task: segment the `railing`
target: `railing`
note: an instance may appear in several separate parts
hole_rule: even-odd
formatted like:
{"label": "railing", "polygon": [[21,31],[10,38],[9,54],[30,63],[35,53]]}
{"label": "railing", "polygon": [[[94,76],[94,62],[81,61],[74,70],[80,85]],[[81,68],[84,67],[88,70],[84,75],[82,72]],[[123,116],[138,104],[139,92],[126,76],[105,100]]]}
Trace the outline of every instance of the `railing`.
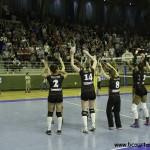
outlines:
{"label": "railing", "polygon": [[[36,74],[40,74],[43,68],[44,67],[42,63],[37,61],[35,62],[23,61],[19,61],[22,63],[19,65],[15,65],[11,62],[13,61],[0,61],[0,74],[20,74],[28,72],[35,74],[38,73]],[[69,73],[73,72],[73,70],[70,64],[70,62],[64,62],[66,71]],[[49,65],[53,63],[58,63],[56,62],[49,62]],[[58,65],[61,67],[59,64]]]}
{"label": "railing", "polygon": [[[0,74],[25,74],[26,72],[30,72],[32,74],[40,74],[43,68],[43,64],[40,62],[39,62],[21,61],[21,64],[19,65],[13,65],[12,61],[0,61]],[[120,73],[123,74],[124,74],[125,69],[124,65],[125,66],[123,62],[117,62],[117,66]],[[66,71],[69,73],[73,73],[75,72],[72,68],[70,64],[70,62],[64,62]],[[53,63],[57,63],[58,64],[57,62],[49,62],[49,65]],[[128,67],[126,71],[129,72]],[[61,68],[60,64],[59,65]]]}

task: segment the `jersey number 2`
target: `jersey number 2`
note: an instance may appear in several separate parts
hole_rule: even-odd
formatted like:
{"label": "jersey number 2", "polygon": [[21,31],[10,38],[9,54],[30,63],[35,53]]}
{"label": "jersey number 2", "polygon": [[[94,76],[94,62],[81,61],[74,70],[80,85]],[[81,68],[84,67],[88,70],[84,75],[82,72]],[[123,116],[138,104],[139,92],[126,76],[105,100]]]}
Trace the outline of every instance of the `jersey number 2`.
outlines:
{"label": "jersey number 2", "polygon": [[54,86],[52,87],[59,87],[58,80],[54,79],[56,80],[53,80]]}

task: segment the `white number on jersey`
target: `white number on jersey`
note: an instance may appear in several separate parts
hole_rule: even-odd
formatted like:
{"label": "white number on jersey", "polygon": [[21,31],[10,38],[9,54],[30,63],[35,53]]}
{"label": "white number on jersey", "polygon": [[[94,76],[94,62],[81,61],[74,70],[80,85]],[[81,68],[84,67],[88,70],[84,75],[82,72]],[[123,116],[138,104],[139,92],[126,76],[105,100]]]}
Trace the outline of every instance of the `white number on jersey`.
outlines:
{"label": "white number on jersey", "polygon": [[119,88],[120,86],[120,82],[118,81],[116,81],[116,88]]}
{"label": "white number on jersey", "polygon": [[56,78],[54,81],[53,79],[54,86],[52,86],[58,88],[59,87],[58,82],[58,80]]}
{"label": "white number on jersey", "polygon": [[85,77],[86,82],[87,80],[91,80],[92,82],[92,73],[88,74],[90,75],[86,74],[84,75]]}

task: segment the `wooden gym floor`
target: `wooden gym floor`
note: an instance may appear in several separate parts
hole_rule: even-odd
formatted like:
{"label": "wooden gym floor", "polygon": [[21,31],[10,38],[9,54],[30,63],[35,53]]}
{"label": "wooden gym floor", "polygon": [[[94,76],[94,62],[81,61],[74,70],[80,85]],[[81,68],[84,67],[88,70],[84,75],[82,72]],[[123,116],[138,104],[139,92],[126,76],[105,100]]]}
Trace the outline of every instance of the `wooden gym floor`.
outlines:
{"label": "wooden gym floor", "polygon": [[[1,92],[0,99],[0,101],[11,100],[29,99],[43,98],[47,98],[48,94],[48,91],[33,90],[33,92],[31,89],[31,93],[26,93],[23,91],[11,91]],[[80,89],[78,88],[74,88],[72,89],[63,89],[64,97],[75,96],[80,96]],[[121,94],[126,93],[131,93],[132,91],[132,87],[130,86],[126,86],[128,87],[121,87],[120,91]],[[98,93],[99,95],[108,94],[108,88],[106,87],[102,87],[102,88]],[[146,87],[149,92],[150,92],[150,87],[148,84]]]}

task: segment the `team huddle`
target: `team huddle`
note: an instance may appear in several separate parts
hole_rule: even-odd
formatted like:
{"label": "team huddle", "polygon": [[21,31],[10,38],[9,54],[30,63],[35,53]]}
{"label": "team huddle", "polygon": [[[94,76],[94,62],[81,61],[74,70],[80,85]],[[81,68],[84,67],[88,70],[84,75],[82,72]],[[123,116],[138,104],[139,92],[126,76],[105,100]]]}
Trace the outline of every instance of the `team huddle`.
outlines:
{"label": "team huddle", "polygon": [[[116,129],[121,130],[122,126],[120,116],[121,101],[120,94],[120,76],[117,68],[110,64],[102,61],[101,59],[98,60],[94,57],[90,55],[88,51],[83,50],[84,55],[88,58],[82,65],[77,63],[74,58],[74,51],[70,50],[71,65],[74,70],[80,75],[81,81],[81,101],[83,129],[82,132],[86,134],[90,131],[92,132],[96,130],[95,115],[95,104],[96,94],[94,84],[94,76],[98,65],[99,70],[100,70],[102,75],[109,81],[109,85],[108,90],[109,95],[107,103],[106,112],[108,123],[108,129],[113,130],[116,126]],[[44,60],[42,60],[43,65],[44,63],[44,68],[41,75],[48,79],[47,80],[49,84],[48,107],[48,112],[47,116],[48,128],[45,134],[51,135],[51,127],[53,119],[53,114],[56,107],[56,114],[58,122],[57,134],[61,134],[62,130],[63,114],[63,99],[62,84],[63,80],[67,77],[67,73],[65,70],[65,66],[59,54],[58,59],[61,65],[61,69],[55,64],[51,64],[49,68],[48,63]],[[150,70],[149,64],[147,60],[147,55],[146,53],[139,63],[137,60],[138,51],[136,51],[133,59],[132,63],[128,62],[128,66],[133,72],[133,92],[132,107],[131,107],[135,120],[135,122],[130,126],[135,128],[139,128],[138,117],[138,112],[137,107],[139,103],[141,103],[142,109],[146,118],[145,126],[150,126],[149,119],[149,112],[146,105],[147,97],[147,91],[144,85],[144,81],[146,76],[146,71]],[[89,112],[91,119],[91,126],[88,128],[87,121]],[[106,74],[108,70],[109,74]],[[113,115],[115,121],[113,121]]]}

